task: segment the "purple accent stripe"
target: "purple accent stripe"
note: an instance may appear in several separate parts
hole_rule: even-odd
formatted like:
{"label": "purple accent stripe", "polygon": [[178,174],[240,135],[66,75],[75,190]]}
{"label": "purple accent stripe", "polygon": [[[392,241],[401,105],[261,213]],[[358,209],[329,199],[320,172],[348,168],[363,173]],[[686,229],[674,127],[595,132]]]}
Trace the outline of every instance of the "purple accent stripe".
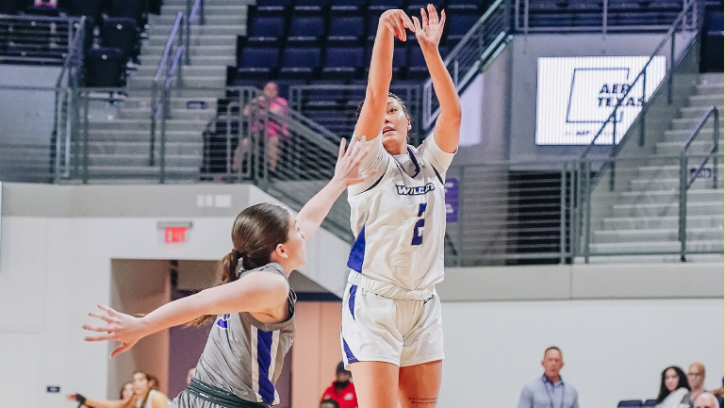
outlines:
{"label": "purple accent stripe", "polygon": [[229,315],[223,315],[225,316],[220,318],[216,321],[216,325],[223,329],[227,329],[228,327],[228,321]]}
{"label": "purple accent stripe", "polygon": [[407,148],[407,149],[410,158],[414,165],[416,169],[416,170],[415,174],[410,177],[414,178],[418,175],[420,171],[420,167],[416,158],[413,152],[409,145]]}
{"label": "purple accent stripe", "polygon": [[352,247],[347,265],[350,268],[362,274],[362,268],[364,260],[366,243],[365,240],[365,227],[364,225],[355,241]]}
{"label": "purple accent stripe", "polygon": [[355,300],[357,285],[352,285],[350,289],[350,294],[349,303],[348,301],[350,311],[353,318],[355,321],[355,311],[354,313]]}
{"label": "purple accent stripe", "polygon": [[267,404],[273,404],[275,397],[275,389],[269,377],[269,369],[272,358],[271,353],[271,349],[273,337],[273,331],[267,331],[257,330],[257,360],[259,372],[259,393],[263,401]]}
{"label": "purple accent stripe", "polygon": [[358,360],[354,355],[350,349],[349,346],[344,338],[343,339],[343,345],[346,356],[348,363],[351,363],[358,362]]}

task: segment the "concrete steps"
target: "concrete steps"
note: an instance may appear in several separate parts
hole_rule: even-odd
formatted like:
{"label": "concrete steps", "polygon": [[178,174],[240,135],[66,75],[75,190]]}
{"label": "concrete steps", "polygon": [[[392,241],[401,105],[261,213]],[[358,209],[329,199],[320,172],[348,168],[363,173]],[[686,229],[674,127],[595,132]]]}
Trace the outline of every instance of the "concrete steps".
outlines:
{"label": "concrete steps", "polygon": [[[675,216],[664,216],[662,217],[606,217],[603,221],[603,228],[606,230],[637,230],[666,229],[677,229],[679,226],[679,217]],[[687,217],[687,226],[690,228],[723,228],[724,217],[721,213],[720,215],[690,216]]]}
{"label": "concrete steps", "polygon": [[[691,155],[706,155],[711,153],[714,143],[712,139],[708,139],[702,135],[696,138],[690,145],[687,152]],[[659,156],[673,156],[680,155],[684,146],[684,142],[661,142],[656,144],[656,151]],[[719,143],[717,153],[723,153],[723,142]],[[710,130],[710,135],[713,133]]]}
{"label": "concrete steps", "polygon": [[[227,67],[236,65],[237,36],[245,34],[248,5],[255,2],[246,0],[205,0],[205,24],[201,26],[199,17],[190,27],[189,49],[185,50],[190,57],[190,64],[182,67],[183,89],[170,91],[170,116],[166,121],[165,159],[167,176],[170,181],[196,181],[203,158],[203,146],[202,133],[216,115],[218,99],[225,96]],[[91,177],[102,179],[132,180],[139,183],[158,182],[160,167],[148,167],[151,147],[151,89],[161,57],[178,12],[186,12],[186,0],[165,0],[161,16],[150,15],[148,37],[142,44],[140,63],[128,77],[126,97],[109,106],[97,105],[88,130],[89,170]],[[156,122],[154,153],[157,159],[160,152],[160,123]]]}
{"label": "concrete steps", "polygon": [[[192,37],[190,41],[192,48],[196,48],[193,46],[236,46],[237,35],[200,35]],[[150,47],[156,46],[165,47],[168,40],[168,34],[163,35],[151,35],[144,45],[148,45]]]}
{"label": "concrete steps", "polygon": [[[590,251],[592,255],[622,254],[622,255],[647,253],[650,254],[678,253],[682,244],[678,241],[662,242],[656,241],[654,242],[639,242],[635,245],[629,242],[611,243],[594,243],[590,244]],[[723,252],[723,242],[722,237],[720,239],[710,240],[687,240],[686,245],[687,251],[692,253],[703,252]]]}
{"label": "concrete steps", "polygon": [[[592,243],[604,243],[608,244],[625,243],[637,243],[646,242],[651,243],[658,242],[679,241],[678,228],[658,228],[654,229],[605,230],[595,231],[592,238]],[[723,238],[723,231],[722,227],[713,227],[691,228],[686,228],[688,240],[703,241],[714,241]]]}

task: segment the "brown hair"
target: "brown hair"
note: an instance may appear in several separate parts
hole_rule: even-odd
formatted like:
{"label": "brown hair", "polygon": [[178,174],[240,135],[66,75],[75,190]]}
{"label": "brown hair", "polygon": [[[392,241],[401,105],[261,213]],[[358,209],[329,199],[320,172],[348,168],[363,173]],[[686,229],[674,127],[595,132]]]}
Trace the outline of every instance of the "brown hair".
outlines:
{"label": "brown hair", "polygon": [[550,346],[545,350],[544,355],[545,356],[548,351],[553,350],[559,351],[559,352],[563,357],[563,354],[560,349],[556,346]]}
{"label": "brown hair", "polygon": [[[218,268],[216,286],[236,281],[243,270],[248,270],[260,267],[270,262],[270,256],[278,245],[286,242],[288,238],[290,211],[286,208],[272,203],[260,203],[247,208],[240,213],[235,220],[232,230],[232,237],[233,247],[232,251],[219,261]],[[216,317],[208,315],[200,317],[191,321],[187,325],[196,326],[213,321]]]}
{"label": "brown hair", "polygon": [[128,381],[124,383],[120,389],[119,394],[119,399],[123,400],[124,399],[123,394],[126,386],[128,385],[132,385],[132,382],[130,381]]}
{"label": "brown hair", "polygon": [[[140,406],[141,408],[145,407],[146,404],[151,390],[150,385],[149,383],[149,387],[146,392],[142,402]],[[140,374],[144,376],[146,378],[147,382],[150,382],[151,378],[151,376],[147,373],[139,370],[135,370],[137,371],[134,371],[133,375]]]}

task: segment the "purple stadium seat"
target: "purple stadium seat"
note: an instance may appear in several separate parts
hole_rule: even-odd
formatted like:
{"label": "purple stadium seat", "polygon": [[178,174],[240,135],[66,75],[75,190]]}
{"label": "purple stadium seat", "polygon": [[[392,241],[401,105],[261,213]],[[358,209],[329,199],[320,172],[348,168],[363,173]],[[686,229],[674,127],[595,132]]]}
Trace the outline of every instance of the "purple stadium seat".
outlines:
{"label": "purple stadium seat", "polygon": [[363,49],[360,47],[329,47],[326,52],[325,67],[338,68],[358,68],[362,66],[363,60]]}
{"label": "purple stadium seat", "polygon": [[136,26],[136,20],[124,17],[109,17],[104,20],[102,31],[102,38],[104,47],[111,47],[120,49],[125,60],[132,56],[136,42],[136,37],[137,33]]}
{"label": "purple stadium seat", "polygon": [[449,13],[447,22],[451,25],[448,34],[449,38],[459,39],[463,37],[478,20],[481,17],[477,14],[473,15],[465,13]]}
{"label": "purple stadium seat", "polygon": [[294,16],[291,21],[289,35],[287,41],[293,43],[316,43],[324,33],[324,21],[322,17],[318,16]]}
{"label": "purple stadium seat", "polygon": [[364,20],[362,16],[342,16],[338,17],[331,17],[328,38],[328,42],[334,42],[350,44],[359,42],[363,32]]}
{"label": "purple stadium seat", "polygon": [[320,65],[320,56],[321,52],[319,48],[315,47],[286,47],[282,53],[282,61],[279,73],[280,78],[285,79],[309,79]]}
{"label": "purple stadium seat", "polygon": [[256,11],[259,13],[266,14],[283,12],[286,8],[290,6],[293,0],[258,0],[257,5]]}
{"label": "purple stadium seat", "polygon": [[110,14],[115,17],[125,17],[134,19],[138,21],[141,19],[142,15],[145,10],[146,2],[142,0],[113,0]]}
{"label": "purple stadium seat", "polygon": [[265,79],[269,77],[272,70],[278,67],[278,56],[279,50],[275,47],[266,48],[254,47],[245,47],[242,52],[238,70],[238,77],[246,79]]}
{"label": "purple stadium seat", "polygon": [[341,13],[348,14],[348,13],[357,15],[361,11],[365,4],[365,0],[331,0],[331,11],[333,14],[337,13]]}
{"label": "purple stadium seat", "polygon": [[284,33],[284,17],[280,16],[257,16],[251,20],[248,32],[248,43],[252,44],[253,43],[278,43]]}
{"label": "purple stadium seat", "polygon": [[482,5],[482,1],[470,0],[448,0],[447,10],[462,10],[473,11],[480,10]]}
{"label": "purple stadium seat", "polygon": [[369,10],[379,10],[384,11],[388,9],[395,8],[402,8],[403,4],[404,4],[404,0],[369,0]]}

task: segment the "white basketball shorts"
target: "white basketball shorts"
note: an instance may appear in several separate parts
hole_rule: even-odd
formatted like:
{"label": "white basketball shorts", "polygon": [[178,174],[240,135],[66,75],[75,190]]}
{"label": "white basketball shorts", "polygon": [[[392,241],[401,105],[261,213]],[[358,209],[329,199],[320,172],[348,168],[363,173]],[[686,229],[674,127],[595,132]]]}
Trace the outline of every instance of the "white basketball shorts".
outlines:
{"label": "white basketball shorts", "polygon": [[440,300],[434,289],[429,289],[410,291],[370,279],[359,273],[353,271],[350,275],[343,300],[341,343],[343,359],[348,370],[351,363],[362,361],[387,362],[401,367],[416,365],[444,359],[441,309]]}

